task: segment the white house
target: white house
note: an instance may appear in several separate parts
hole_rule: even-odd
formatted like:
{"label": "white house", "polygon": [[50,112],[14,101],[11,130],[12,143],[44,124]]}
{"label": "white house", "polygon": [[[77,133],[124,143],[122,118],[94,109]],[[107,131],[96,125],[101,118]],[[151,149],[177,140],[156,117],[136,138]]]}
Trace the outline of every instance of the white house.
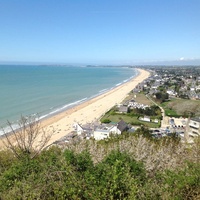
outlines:
{"label": "white house", "polygon": [[142,121],[150,122],[151,121],[149,116],[145,116],[142,118],[143,117],[138,118]]}
{"label": "white house", "polygon": [[79,124],[75,122],[73,125],[74,130],[77,132],[77,135],[81,135],[84,131],[83,127]]}
{"label": "white house", "polygon": [[101,128],[97,128],[93,133],[94,138],[95,140],[99,140],[104,139],[110,137],[111,134],[118,135],[120,135],[122,132],[127,130],[128,128],[127,129],[127,125],[122,119],[117,125],[113,125],[109,126],[111,125],[104,126],[104,127],[100,129]]}
{"label": "white house", "polygon": [[97,129],[96,129],[93,134],[95,140],[101,140],[109,137],[110,135],[110,131],[109,130]]}
{"label": "white house", "polygon": [[166,91],[170,96],[174,96],[178,94],[173,90],[168,90]]}
{"label": "white house", "polygon": [[75,122],[73,125],[74,130],[76,131],[77,135],[84,135],[89,137],[92,133],[95,127],[95,124],[91,124],[91,123],[83,125],[81,125]]}

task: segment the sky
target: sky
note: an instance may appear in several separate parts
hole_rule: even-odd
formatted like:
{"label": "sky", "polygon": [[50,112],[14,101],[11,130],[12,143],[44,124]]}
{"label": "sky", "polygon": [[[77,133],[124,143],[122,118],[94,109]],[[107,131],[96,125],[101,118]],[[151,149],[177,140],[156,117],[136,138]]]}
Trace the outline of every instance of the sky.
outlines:
{"label": "sky", "polygon": [[0,0],[0,63],[5,62],[71,63],[92,64],[140,64],[163,63],[190,63],[200,64],[200,0]]}

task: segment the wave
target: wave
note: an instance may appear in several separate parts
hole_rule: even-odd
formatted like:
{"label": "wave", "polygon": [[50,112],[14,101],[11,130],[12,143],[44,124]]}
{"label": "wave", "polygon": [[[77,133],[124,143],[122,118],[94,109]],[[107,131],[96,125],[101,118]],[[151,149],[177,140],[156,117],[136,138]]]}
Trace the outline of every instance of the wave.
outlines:
{"label": "wave", "polygon": [[123,82],[119,83],[114,86],[118,86],[122,84]]}
{"label": "wave", "polygon": [[7,126],[2,127],[2,129],[0,131],[0,136],[3,136],[4,134],[11,133],[13,128],[13,130],[16,130],[20,128],[20,127],[18,123],[16,122],[17,123],[12,123],[12,130],[11,127],[7,125]]}
{"label": "wave", "polygon": [[107,89],[100,90],[99,93],[100,94],[102,94],[111,89],[105,88]]}
{"label": "wave", "polygon": [[[70,103],[63,106],[55,109],[47,114],[43,115],[38,119],[41,119],[39,120],[44,119],[59,113],[70,108],[80,104],[86,101],[88,98],[83,98],[83,99]],[[52,107],[51,109],[53,109]]]}
{"label": "wave", "polygon": [[[61,112],[68,109],[80,104],[86,101],[89,98],[83,98],[83,99],[73,102],[58,108],[54,110],[53,110],[54,108],[52,107],[49,109],[54,111],[52,111],[50,112],[41,116],[40,117],[38,113],[35,113],[29,116],[35,117],[36,122],[37,121],[39,120],[43,120],[45,119]],[[16,130],[20,128],[19,123],[18,125],[18,121],[15,122],[11,123],[12,128],[11,130],[11,127],[7,125],[9,124],[4,124],[0,131],[0,136],[3,136],[5,134],[12,133],[12,129],[14,130]]]}
{"label": "wave", "polygon": [[[86,97],[77,101],[75,101],[71,103],[64,105],[57,106],[55,107],[51,107],[48,109],[44,111],[44,109],[41,113],[33,114],[32,116],[36,115],[34,116],[38,119],[36,120],[43,120],[47,118],[57,114],[64,111],[65,110],[69,109],[86,101],[94,98],[115,88],[127,82],[133,78],[138,75],[138,71],[136,70],[135,69],[135,74],[129,78],[122,81],[123,82],[118,83],[115,85],[109,88],[106,88],[99,91],[97,91],[97,93],[89,97]],[[5,134],[11,132],[10,126],[9,128],[6,123],[5,125],[4,123],[3,127],[3,131],[0,127],[0,136]],[[12,128],[15,130],[20,128],[17,122],[19,121],[16,121],[12,123]],[[38,118],[36,117],[39,116]]]}

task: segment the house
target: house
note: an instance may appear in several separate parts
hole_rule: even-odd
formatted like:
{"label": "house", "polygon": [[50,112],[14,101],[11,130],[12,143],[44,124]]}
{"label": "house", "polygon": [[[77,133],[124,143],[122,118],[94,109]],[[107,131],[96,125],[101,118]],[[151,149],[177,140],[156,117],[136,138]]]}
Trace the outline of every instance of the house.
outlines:
{"label": "house", "polygon": [[73,126],[74,129],[77,133],[77,135],[81,135],[84,131],[83,127],[79,124],[78,123],[74,123]]}
{"label": "house", "polygon": [[168,93],[170,96],[174,96],[178,94],[173,90],[171,89],[167,90],[166,93]]}
{"label": "house", "polygon": [[128,111],[128,107],[124,105],[121,105],[119,108],[119,112],[122,113],[127,113]]}
{"label": "house", "polygon": [[140,117],[139,120],[147,122],[150,122],[151,121],[149,116],[143,116],[145,117]]}
{"label": "house", "polygon": [[107,130],[100,129],[96,129],[93,134],[94,139],[96,140],[100,140],[108,138],[110,135],[110,130],[109,129]]}
{"label": "house", "polygon": [[100,128],[99,126],[98,128],[94,130],[93,135],[95,140],[99,140],[104,139],[110,137],[110,135],[118,135],[123,134],[121,133],[128,130],[128,127],[126,123],[122,120],[116,125],[111,125],[109,124],[102,127]]}
{"label": "house", "polygon": [[126,123],[122,120],[117,124],[117,127],[115,133],[120,134],[123,132],[128,130],[128,127]]}
{"label": "house", "polygon": [[81,125],[80,124],[75,122],[73,125],[74,131],[76,131],[77,135],[81,136],[79,135],[81,135],[85,137],[86,135],[86,137],[90,137],[93,132],[93,131],[95,127],[95,125],[90,123],[89,124]]}

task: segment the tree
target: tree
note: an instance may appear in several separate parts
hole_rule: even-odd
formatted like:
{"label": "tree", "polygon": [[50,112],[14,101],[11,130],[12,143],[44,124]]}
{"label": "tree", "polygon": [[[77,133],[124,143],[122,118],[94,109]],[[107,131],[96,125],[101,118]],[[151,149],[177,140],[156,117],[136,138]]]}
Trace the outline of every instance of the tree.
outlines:
{"label": "tree", "polygon": [[10,133],[6,133],[3,128],[5,137],[3,140],[3,142],[7,148],[11,150],[18,159],[21,159],[25,157],[25,156],[31,159],[35,157],[42,151],[49,141],[54,131],[53,129],[51,130],[45,130],[45,129],[41,127],[41,123],[37,118],[33,117],[24,117],[22,116],[18,123],[19,128],[17,130],[13,128],[13,125],[8,121],[7,123],[11,131]]}
{"label": "tree", "polygon": [[168,93],[158,92],[154,95],[156,95],[156,99],[158,99],[161,103],[165,101],[165,100],[169,98],[169,97]]}

